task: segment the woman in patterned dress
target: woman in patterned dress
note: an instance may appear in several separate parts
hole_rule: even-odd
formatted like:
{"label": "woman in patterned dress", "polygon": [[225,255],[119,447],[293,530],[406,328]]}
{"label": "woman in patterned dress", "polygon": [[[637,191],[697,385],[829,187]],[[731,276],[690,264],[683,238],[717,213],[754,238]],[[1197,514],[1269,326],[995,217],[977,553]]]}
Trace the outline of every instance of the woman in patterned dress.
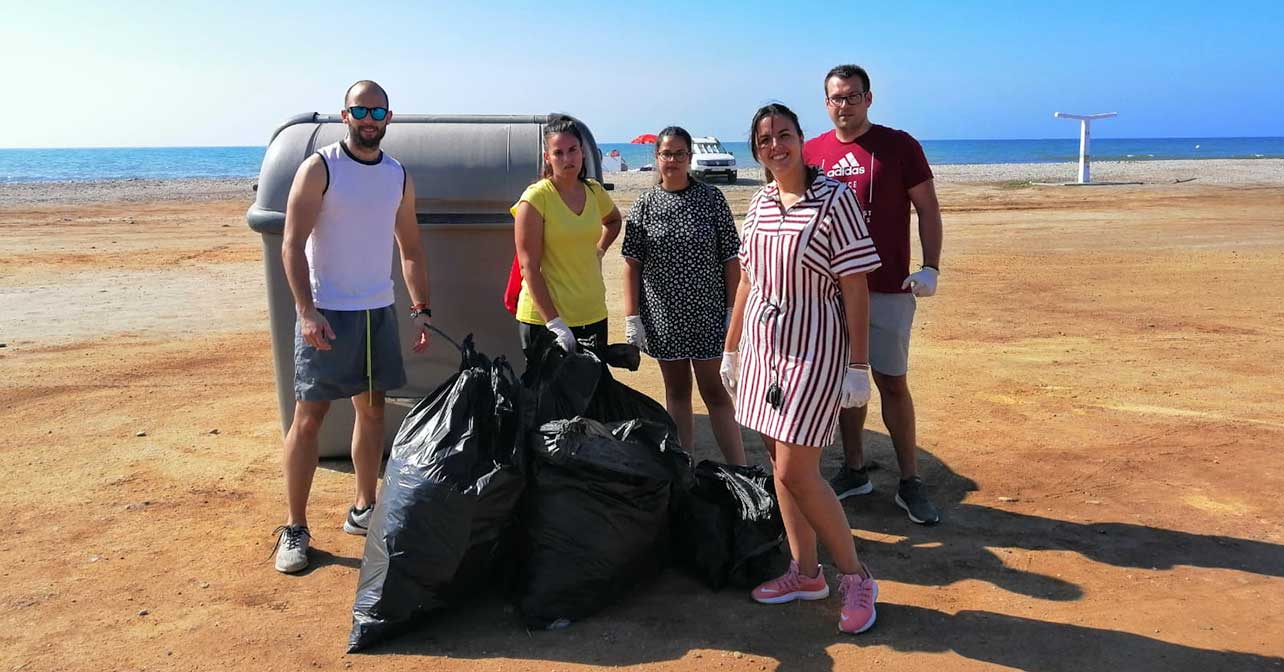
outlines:
{"label": "woman in patterned dress", "polygon": [[658,361],[665,385],[666,407],[676,423],[683,447],[694,454],[692,397],[692,373],[709,413],[714,435],[726,463],[744,465],[745,456],[732,400],[720,378],[718,364],[723,347],[729,308],[739,282],[738,235],[730,209],[721,190],[691,178],[689,172],[693,139],[683,128],[671,126],[657,134],[656,149],[659,183],[636,200],[627,215],[622,253],[626,262],[624,290],[626,338]]}
{"label": "woman in patterned dress", "polygon": [[725,344],[722,372],[727,387],[736,395],[737,421],[761,434],[772,460],[776,490],[793,560],[787,573],[753,589],[752,597],[769,604],[828,597],[830,588],[818,563],[817,541],[824,543],[840,573],[840,632],[859,633],[874,625],[877,583],[859,560],[844,510],[818,469],[823,447],[832,440],[840,407],[865,405],[870,395],[867,358],[868,296],[865,274],[881,265],[855,197],[845,185],[804,165],[802,133],[796,115],[782,104],[761,107],[751,122],[751,153],[764,166],[769,183],[754,195],[746,217],[740,254],[742,272]]}

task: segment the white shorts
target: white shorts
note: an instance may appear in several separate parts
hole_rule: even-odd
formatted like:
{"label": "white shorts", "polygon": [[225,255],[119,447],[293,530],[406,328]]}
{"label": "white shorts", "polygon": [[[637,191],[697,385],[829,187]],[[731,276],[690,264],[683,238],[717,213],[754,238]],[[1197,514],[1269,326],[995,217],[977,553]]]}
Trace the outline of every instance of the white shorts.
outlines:
{"label": "white shorts", "polygon": [[889,376],[902,376],[907,375],[910,337],[916,306],[916,298],[910,293],[884,293],[870,291],[870,304],[869,361],[872,369],[878,373]]}

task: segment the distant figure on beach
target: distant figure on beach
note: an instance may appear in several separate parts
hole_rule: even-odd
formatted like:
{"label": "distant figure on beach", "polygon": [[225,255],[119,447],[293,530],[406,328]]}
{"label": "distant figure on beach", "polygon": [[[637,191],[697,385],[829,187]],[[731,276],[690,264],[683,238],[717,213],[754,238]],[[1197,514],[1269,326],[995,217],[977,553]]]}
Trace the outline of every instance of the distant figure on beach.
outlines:
{"label": "distant figure on beach", "polygon": [[298,169],[288,198],[282,256],[297,312],[295,347],[295,413],[283,447],[288,516],[277,540],[276,570],[289,573],[306,569],[310,534],[305,510],[318,460],[318,433],[332,401],[350,397],[356,418],[351,452],[356,478],[356,496],[342,528],[349,534],[365,535],[371,518],[383,449],[385,392],[406,385],[390,271],[395,240],[401,254],[401,269],[412,301],[408,314],[418,335],[413,350],[421,353],[428,347],[430,318],[427,267],[416,217],[414,183],[402,164],[379,149],[392,115],[387,94],[376,82],[364,80],[350,86],[340,115],[348,130],[345,139],[316,150]]}
{"label": "distant figure on beach", "polygon": [[[841,65],[831,69],[824,79],[826,107],[835,128],[805,143],[805,162],[849,186],[859,201],[883,266],[869,274],[869,361],[880,396],[883,418],[896,452],[901,477],[895,501],[916,524],[936,524],[940,515],[928,497],[917,467],[915,410],[907,382],[909,343],[917,299],[936,293],[943,233],[940,209],[930,168],[920,144],[906,132],[871,123],[867,115],[873,100],[868,73],[857,65]],[[862,442],[867,406],[845,409],[839,416],[846,463],[830,482],[840,499],[873,492],[865,467]],[[922,256],[921,268],[910,274],[910,204],[917,213]]]}
{"label": "distant figure on beach", "polygon": [[836,429],[840,407],[864,406],[870,395],[867,348],[869,330],[866,274],[880,266],[879,256],[863,222],[858,201],[847,186],[803,164],[803,133],[794,112],[776,103],[758,110],[750,126],[751,154],[763,166],[769,183],[754,195],[747,211],[739,256],[742,270],[720,368],[726,385],[736,396],[736,420],[760,434],[773,463],[775,488],[793,561],[785,574],[753,589],[754,600],[770,604],[827,598],[830,587],[818,562],[817,542],[824,543],[841,575],[840,631],[857,634],[873,626],[878,585],[866,567],[859,561],[848,522],[839,500],[819,472],[821,453]]}
{"label": "distant figure on beach", "polygon": [[689,174],[693,145],[689,132],[671,125],[658,133],[655,146],[659,183],[636,198],[626,218],[622,254],[625,259],[624,305],[626,339],[657,360],[664,381],[666,408],[676,422],[682,447],[694,453],[694,420],[691,397],[693,376],[708,410],[715,439],[727,464],[745,464],[745,456],[732,400],[720,378],[719,369],[730,309],[740,277],[738,251],[740,242],[733,215],[721,190],[692,178]]}
{"label": "distant figure on beach", "polygon": [[515,222],[515,242],[522,280],[516,315],[522,346],[526,349],[540,334],[552,331],[563,350],[575,353],[579,340],[602,352],[607,343],[607,310],[602,269],[603,256],[620,233],[622,216],[601,184],[587,177],[584,139],[574,119],[566,116],[551,118],[544,128],[543,176],[527,188],[511,209]]}

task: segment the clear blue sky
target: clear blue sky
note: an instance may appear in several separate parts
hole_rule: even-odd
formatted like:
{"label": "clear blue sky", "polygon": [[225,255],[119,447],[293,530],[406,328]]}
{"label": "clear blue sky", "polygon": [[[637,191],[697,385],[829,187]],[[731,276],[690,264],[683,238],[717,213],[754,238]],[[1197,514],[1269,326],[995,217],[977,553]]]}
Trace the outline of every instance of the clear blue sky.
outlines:
{"label": "clear blue sky", "polygon": [[10,106],[4,147],[262,145],[276,124],[298,111],[338,111],[345,88],[359,78],[377,79],[391,92],[393,110],[405,113],[573,113],[588,123],[601,142],[623,141],[672,123],[732,141],[744,141],[752,111],[767,101],[782,101],[799,112],[808,135],[827,129],[820,80],[831,65],[853,61],[870,69],[875,97],[871,118],[929,139],[1075,137],[1077,124],[1052,118],[1052,112],[1120,112],[1119,118],[1094,126],[1097,137],[1284,136],[1284,2],[939,2],[879,3],[649,2],[618,7],[612,2],[320,2],[54,2],[6,3],[0,28],[0,54]]}

